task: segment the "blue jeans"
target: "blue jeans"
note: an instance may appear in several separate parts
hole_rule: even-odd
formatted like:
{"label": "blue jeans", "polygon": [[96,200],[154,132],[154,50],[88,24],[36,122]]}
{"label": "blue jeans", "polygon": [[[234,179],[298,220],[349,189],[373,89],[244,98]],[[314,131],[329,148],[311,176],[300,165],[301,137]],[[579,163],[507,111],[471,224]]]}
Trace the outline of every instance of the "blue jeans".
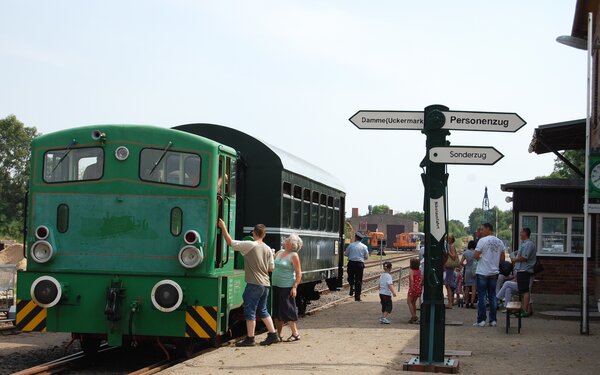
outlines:
{"label": "blue jeans", "polygon": [[498,275],[492,275],[486,276],[477,274],[478,311],[477,312],[477,322],[479,323],[486,320],[486,302],[485,300],[486,294],[489,304],[490,311],[489,316],[489,322],[496,321],[497,300],[496,299],[496,287]]}
{"label": "blue jeans", "polygon": [[262,318],[266,318],[270,316],[267,307],[267,300],[269,293],[269,287],[255,284],[248,283],[243,293],[244,316],[246,320],[256,320],[256,316]]}

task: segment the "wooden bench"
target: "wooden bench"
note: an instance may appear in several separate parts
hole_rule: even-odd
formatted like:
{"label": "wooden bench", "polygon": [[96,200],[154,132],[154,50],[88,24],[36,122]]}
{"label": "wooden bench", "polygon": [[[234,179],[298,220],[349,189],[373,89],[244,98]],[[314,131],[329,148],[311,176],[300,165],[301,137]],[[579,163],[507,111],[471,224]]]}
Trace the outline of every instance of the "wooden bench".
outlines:
{"label": "wooden bench", "polygon": [[518,321],[518,333],[520,333],[521,325],[521,302],[508,302],[506,306],[506,334],[510,333],[509,332],[510,324],[510,315],[514,315],[517,317]]}

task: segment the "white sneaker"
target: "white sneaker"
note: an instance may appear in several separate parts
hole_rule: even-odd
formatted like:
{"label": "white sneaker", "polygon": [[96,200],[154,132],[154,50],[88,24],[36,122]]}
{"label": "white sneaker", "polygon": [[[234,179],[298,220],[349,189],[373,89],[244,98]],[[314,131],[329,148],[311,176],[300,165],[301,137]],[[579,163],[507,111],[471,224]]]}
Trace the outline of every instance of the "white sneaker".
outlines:
{"label": "white sneaker", "polygon": [[473,326],[480,327],[484,327],[486,326],[486,322],[484,321],[480,321],[482,322],[474,323]]}
{"label": "white sneaker", "polygon": [[392,322],[386,318],[381,318],[381,323],[384,324],[389,324]]}
{"label": "white sneaker", "polygon": [[489,324],[490,327],[495,327],[497,326],[497,322],[495,321],[491,321]]}
{"label": "white sneaker", "polygon": [[381,322],[382,324],[382,320],[385,318],[381,317],[379,319],[380,324]]}

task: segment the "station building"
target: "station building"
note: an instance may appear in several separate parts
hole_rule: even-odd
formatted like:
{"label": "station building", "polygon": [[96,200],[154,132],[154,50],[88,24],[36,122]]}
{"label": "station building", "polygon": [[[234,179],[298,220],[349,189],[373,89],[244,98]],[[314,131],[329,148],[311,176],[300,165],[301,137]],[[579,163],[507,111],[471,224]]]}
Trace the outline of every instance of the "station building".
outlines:
{"label": "station building", "polygon": [[[519,229],[527,225],[532,231],[532,240],[537,244],[537,256],[545,270],[537,276],[533,287],[534,299],[551,301],[555,303],[581,304],[583,290],[587,289],[588,307],[595,306],[597,300],[600,308],[600,219],[600,179],[596,178],[596,185],[592,180],[588,187],[588,202],[585,201],[585,170],[580,170],[562,155],[563,150],[586,150],[590,173],[600,175],[600,103],[599,99],[600,43],[600,0],[576,0],[571,35],[557,37],[558,42],[586,51],[581,51],[583,60],[588,48],[588,13],[592,13],[593,22],[592,26],[591,73],[589,80],[591,87],[589,127],[589,139],[586,134],[587,120],[581,119],[537,126],[528,151],[540,154],[552,152],[575,172],[580,178],[570,180],[562,179],[538,179],[526,181],[511,182],[501,185],[501,190],[512,193],[513,213],[513,237],[518,244]],[[590,243],[588,253],[584,255],[584,207],[587,202],[589,214],[587,237]],[[585,289],[583,277],[584,258],[587,262]]]}

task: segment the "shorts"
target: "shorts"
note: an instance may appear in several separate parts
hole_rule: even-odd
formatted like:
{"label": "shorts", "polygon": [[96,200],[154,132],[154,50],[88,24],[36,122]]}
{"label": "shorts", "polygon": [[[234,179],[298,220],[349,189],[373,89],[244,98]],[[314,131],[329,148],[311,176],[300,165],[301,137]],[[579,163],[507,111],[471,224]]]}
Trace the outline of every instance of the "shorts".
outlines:
{"label": "shorts", "polygon": [[531,273],[526,271],[521,271],[523,272],[517,272],[517,279],[518,289],[519,293],[525,293],[529,292],[530,278],[532,274]]}
{"label": "shorts", "polygon": [[392,309],[392,296],[389,295],[379,294],[381,305],[381,309],[382,313],[384,312],[391,313]]}
{"label": "shorts", "polygon": [[273,286],[273,318],[277,319],[285,323],[291,321],[298,321],[298,311],[295,299],[290,296],[291,287],[279,287]]}
{"label": "shorts", "polygon": [[266,318],[270,316],[266,306],[269,292],[269,287],[255,284],[247,284],[243,294],[243,303],[245,320],[256,320],[256,315],[260,318]]}

